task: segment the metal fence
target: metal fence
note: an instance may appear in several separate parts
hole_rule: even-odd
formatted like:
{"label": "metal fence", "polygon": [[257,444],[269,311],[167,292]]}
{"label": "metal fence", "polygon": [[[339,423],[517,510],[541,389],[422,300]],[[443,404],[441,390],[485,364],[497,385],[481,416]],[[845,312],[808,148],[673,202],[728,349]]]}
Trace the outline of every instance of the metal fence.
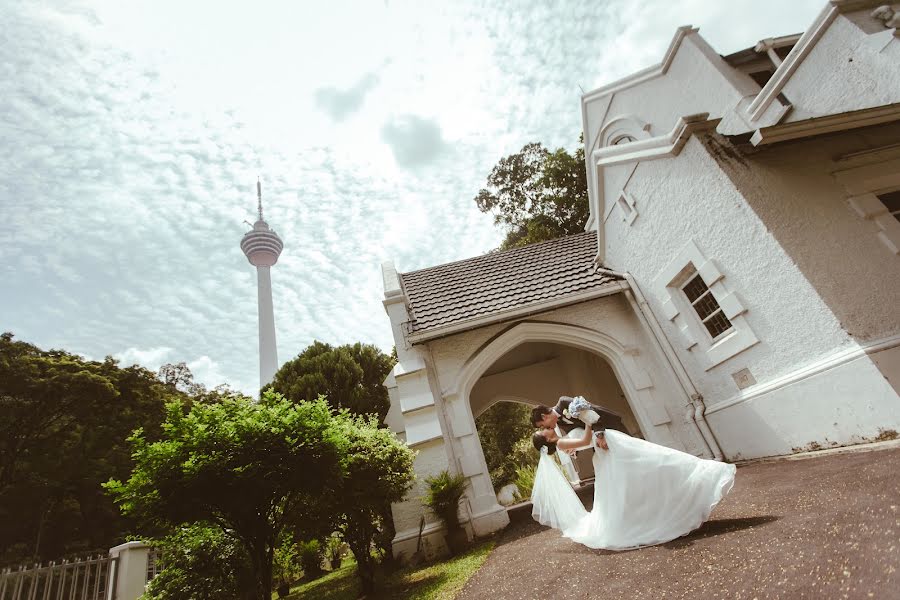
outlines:
{"label": "metal fence", "polygon": [[59,563],[51,562],[44,566],[36,564],[32,567],[23,566],[16,569],[5,569],[0,572],[0,600],[105,600],[115,598],[115,591],[110,583],[111,568],[117,559],[106,556],[89,557],[84,559],[64,560]]}

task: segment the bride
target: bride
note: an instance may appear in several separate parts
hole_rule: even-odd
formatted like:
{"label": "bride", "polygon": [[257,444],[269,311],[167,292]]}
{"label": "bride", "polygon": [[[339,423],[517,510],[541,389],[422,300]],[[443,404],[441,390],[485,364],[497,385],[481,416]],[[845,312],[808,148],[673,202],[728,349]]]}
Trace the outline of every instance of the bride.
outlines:
{"label": "bride", "polygon": [[[707,520],[714,507],[732,488],[736,470],[734,465],[700,458],[630,436],[612,429],[597,433],[586,427],[574,429],[562,439],[554,429],[543,429],[534,434],[533,443],[541,453],[532,491],[533,517],[540,523],[560,530],[564,536],[591,548],[624,550],[667,542],[691,532]],[[595,473],[593,510],[588,513],[551,456],[558,450],[569,451],[594,447],[592,460]]]}

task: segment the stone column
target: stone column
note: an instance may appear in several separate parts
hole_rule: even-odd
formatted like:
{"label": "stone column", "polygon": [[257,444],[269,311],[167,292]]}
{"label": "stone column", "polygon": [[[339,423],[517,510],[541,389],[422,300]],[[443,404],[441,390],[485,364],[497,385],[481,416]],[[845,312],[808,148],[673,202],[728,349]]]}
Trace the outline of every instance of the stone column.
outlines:
{"label": "stone column", "polygon": [[139,541],[131,541],[109,549],[110,558],[118,559],[113,570],[110,574],[107,600],[136,600],[144,593],[147,582],[147,577],[150,548],[147,544]]}

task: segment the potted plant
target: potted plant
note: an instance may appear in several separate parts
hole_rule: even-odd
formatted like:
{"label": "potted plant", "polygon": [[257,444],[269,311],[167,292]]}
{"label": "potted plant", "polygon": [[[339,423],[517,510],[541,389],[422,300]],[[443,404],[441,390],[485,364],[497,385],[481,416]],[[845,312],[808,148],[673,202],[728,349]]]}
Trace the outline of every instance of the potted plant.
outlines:
{"label": "potted plant", "polygon": [[326,543],[326,556],[329,562],[332,571],[339,569],[342,563],[343,545],[343,539],[336,533],[329,537]]}
{"label": "potted plant", "polygon": [[424,502],[443,522],[447,531],[446,541],[451,554],[457,554],[463,549],[468,541],[465,530],[461,527],[458,514],[458,506],[465,491],[466,479],[463,475],[452,475],[445,470],[434,476],[426,478],[428,489]]}

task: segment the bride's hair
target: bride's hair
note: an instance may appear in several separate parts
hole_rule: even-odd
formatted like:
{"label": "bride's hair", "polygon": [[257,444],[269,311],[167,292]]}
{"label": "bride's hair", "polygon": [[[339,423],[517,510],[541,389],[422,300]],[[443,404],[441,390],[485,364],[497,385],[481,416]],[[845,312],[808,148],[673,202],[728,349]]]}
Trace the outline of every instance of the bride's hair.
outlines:
{"label": "bride's hair", "polygon": [[536,450],[540,452],[542,447],[546,447],[549,455],[553,455],[557,451],[557,446],[555,442],[549,442],[544,435],[542,431],[538,431],[533,434],[532,439],[533,444]]}

